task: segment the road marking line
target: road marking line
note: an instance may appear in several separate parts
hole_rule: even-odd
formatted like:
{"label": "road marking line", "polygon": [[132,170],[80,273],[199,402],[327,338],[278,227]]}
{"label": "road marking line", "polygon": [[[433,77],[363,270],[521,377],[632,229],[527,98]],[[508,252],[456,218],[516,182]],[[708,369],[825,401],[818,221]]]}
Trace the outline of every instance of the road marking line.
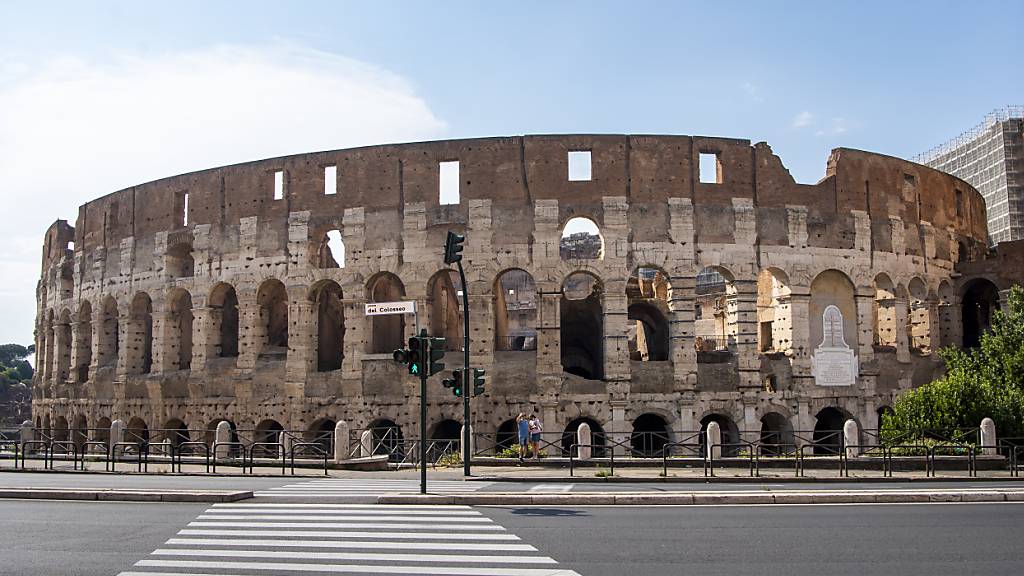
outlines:
{"label": "road marking line", "polygon": [[433,562],[523,564],[556,564],[555,559],[545,556],[511,556],[455,554],[413,554],[391,553],[323,552],[252,550],[243,550],[177,549],[159,548],[151,553],[152,555],[169,556],[286,559],[309,560],[372,561],[397,562]]}
{"label": "road marking line", "polygon": [[[219,546],[251,546],[284,547],[335,548],[368,549],[379,548],[395,549],[396,543],[392,541],[370,540],[366,541],[310,540],[257,539],[237,538],[233,539],[221,538],[171,538],[164,544],[169,545]],[[427,550],[437,550],[440,546],[447,550],[470,551],[494,551],[496,545],[492,543],[436,542],[404,542],[400,544],[402,549]],[[535,552],[539,551],[533,546],[528,544],[506,544],[500,546],[501,551]]]}
{"label": "road marking line", "polygon": [[235,530],[213,529],[183,529],[177,534],[188,536],[283,536],[306,537],[351,538],[372,538],[398,540],[472,540],[495,541],[519,541],[519,537],[513,534],[499,534],[487,533],[483,534],[435,532],[412,532],[408,533],[394,532],[342,531],[300,530]]}
{"label": "road marking line", "polygon": [[[215,521],[211,522],[201,521],[189,522],[188,526],[207,527],[292,528],[358,528],[363,529],[367,528],[388,529],[420,529],[428,527],[420,524],[366,522],[368,523],[324,523],[302,522],[255,522]],[[504,527],[494,524],[472,525],[454,524],[443,527],[448,530],[489,530],[504,531]]]}
{"label": "road marking line", "polygon": [[[145,567],[234,569],[239,570],[264,570],[282,572],[293,571],[316,572],[333,572],[393,574],[426,574],[452,576],[581,576],[572,570],[514,568],[430,566],[382,566],[378,565],[275,563],[215,561],[144,560],[140,560],[134,566]],[[180,573],[121,572],[120,576],[179,576]]]}
{"label": "road marking line", "polygon": [[430,522],[445,523],[456,522],[479,523],[494,523],[491,519],[483,516],[457,517],[433,516],[378,515],[341,515],[325,516],[298,514],[281,515],[247,514],[221,514],[205,514],[198,516],[199,520],[286,520],[337,521],[381,521]]}
{"label": "road marking line", "polygon": [[259,509],[263,508],[276,509],[287,508],[291,509],[302,508],[328,509],[333,510],[343,509],[402,510],[444,511],[454,513],[473,512],[470,506],[462,505],[391,505],[350,503],[330,504],[284,503],[216,503],[211,508],[219,510],[223,508],[236,509]]}

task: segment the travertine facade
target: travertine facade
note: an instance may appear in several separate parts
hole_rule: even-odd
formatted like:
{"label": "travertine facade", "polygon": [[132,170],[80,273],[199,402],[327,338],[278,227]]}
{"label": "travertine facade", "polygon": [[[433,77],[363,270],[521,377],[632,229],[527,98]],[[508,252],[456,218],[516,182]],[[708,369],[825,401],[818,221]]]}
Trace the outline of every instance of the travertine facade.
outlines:
{"label": "travertine facade", "polygon": [[[985,323],[959,306],[966,297],[990,306],[1006,286],[994,277],[982,289],[954,271],[954,263],[985,255],[986,215],[979,193],[957,178],[900,159],[849,149],[833,150],[824,179],[813,185],[797,184],[767,145],[743,140],[681,136],[566,135],[495,138],[381,146],[283,157],[181,175],[122,190],[80,206],[76,226],[58,220],[46,233],[36,332],[39,363],[33,403],[37,426],[44,429],[102,427],[118,417],[133,427],[207,429],[223,418],[242,428],[327,429],[344,419],[352,429],[397,424],[407,436],[416,435],[418,384],[391,360],[391,353],[413,330],[412,318],[363,316],[365,302],[416,299],[421,311],[418,322],[436,335],[461,338],[460,286],[440,261],[444,236],[449,229],[465,233],[473,363],[489,372],[488,393],[474,401],[475,432],[493,432],[520,411],[535,411],[551,432],[580,425],[621,437],[635,430],[693,431],[715,420],[727,436],[739,430],[790,433],[835,426],[836,418],[854,417],[865,428],[875,428],[878,413],[899,390],[927,381],[942,368],[933,353],[941,345],[963,341],[963,322]],[[812,354],[827,339],[849,347],[856,359],[853,386],[821,386],[812,375]],[[573,217],[590,218],[600,229],[601,251],[560,251],[563,226]],[[434,379],[429,421],[438,436],[460,417],[461,406]],[[439,162],[459,161],[459,204],[439,203]],[[591,180],[567,179],[569,151],[590,151]],[[698,295],[697,277],[718,281],[717,296]],[[701,154],[715,155],[715,174],[698,174]],[[714,345],[697,341],[702,322],[715,331]],[[336,174],[336,194],[325,193],[325,174]],[[344,252],[326,238],[339,230]],[[448,366],[461,364],[456,341]]]}

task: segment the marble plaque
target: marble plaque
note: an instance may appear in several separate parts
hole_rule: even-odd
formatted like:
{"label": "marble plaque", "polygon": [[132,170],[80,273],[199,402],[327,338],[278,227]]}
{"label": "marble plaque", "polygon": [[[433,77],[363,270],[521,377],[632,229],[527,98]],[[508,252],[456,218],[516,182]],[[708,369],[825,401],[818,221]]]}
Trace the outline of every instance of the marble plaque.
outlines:
{"label": "marble plaque", "polygon": [[820,386],[853,386],[856,382],[859,370],[859,364],[853,350],[846,344],[843,331],[843,319],[841,311],[835,305],[829,305],[823,313],[823,339],[821,343],[812,353],[812,373],[815,379],[815,383]]}

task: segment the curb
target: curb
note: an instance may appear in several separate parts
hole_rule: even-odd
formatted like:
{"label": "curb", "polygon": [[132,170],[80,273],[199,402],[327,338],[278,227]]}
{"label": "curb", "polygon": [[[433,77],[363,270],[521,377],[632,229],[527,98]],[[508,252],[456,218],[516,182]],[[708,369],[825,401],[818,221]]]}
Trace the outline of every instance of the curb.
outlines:
{"label": "curb", "polygon": [[603,493],[597,494],[473,494],[445,495],[385,495],[377,498],[377,504],[470,505],[519,506],[530,505],[599,506],[611,505],[634,506],[663,505],[750,505],[777,504],[781,505],[804,504],[870,504],[964,502],[1024,502],[1024,491],[940,491],[928,492],[868,491],[816,492],[729,493],[700,492],[696,493],[628,494]]}
{"label": "curb", "polygon": [[253,498],[253,491],[210,491],[188,490],[134,490],[104,489],[86,490],[67,488],[0,488],[0,499],[38,499],[61,500],[110,501],[143,502],[171,502],[180,503],[187,502],[220,503],[232,502]]}
{"label": "curb", "polygon": [[585,483],[678,484],[705,484],[724,483],[747,484],[804,484],[808,483],[823,484],[890,483],[976,482],[1007,482],[1022,481],[1018,478],[1008,476],[998,477],[943,476],[933,477],[918,476],[904,477],[854,477],[786,476],[782,477],[768,476],[752,477],[748,476],[678,477],[639,477],[617,476],[598,477],[588,476],[542,476],[520,477],[498,476],[470,476],[462,479],[467,482],[518,483],[526,482],[535,483],[572,483],[581,484]]}

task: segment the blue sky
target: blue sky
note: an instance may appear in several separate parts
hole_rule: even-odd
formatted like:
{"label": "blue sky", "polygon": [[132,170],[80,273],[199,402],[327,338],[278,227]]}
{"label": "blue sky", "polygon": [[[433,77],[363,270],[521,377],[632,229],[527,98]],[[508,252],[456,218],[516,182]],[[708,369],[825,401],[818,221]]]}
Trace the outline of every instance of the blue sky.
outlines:
{"label": "blue sky", "polygon": [[56,218],[74,219],[79,203],[131,184],[179,172],[272,155],[400,140],[540,133],[665,133],[724,136],[768,141],[799,182],[814,182],[823,175],[829,149],[843,145],[906,157],[921,152],[967,129],[996,107],[1022,102],[1020,22],[1024,22],[1024,2],[507,2],[173,2],[0,2],[0,159],[7,180],[0,193],[25,206],[27,212],[0,248],[0,274],[28,278],[0,290],[0,312],[13,320],[0,327],[0,340],[30,340],[42,231]]}

